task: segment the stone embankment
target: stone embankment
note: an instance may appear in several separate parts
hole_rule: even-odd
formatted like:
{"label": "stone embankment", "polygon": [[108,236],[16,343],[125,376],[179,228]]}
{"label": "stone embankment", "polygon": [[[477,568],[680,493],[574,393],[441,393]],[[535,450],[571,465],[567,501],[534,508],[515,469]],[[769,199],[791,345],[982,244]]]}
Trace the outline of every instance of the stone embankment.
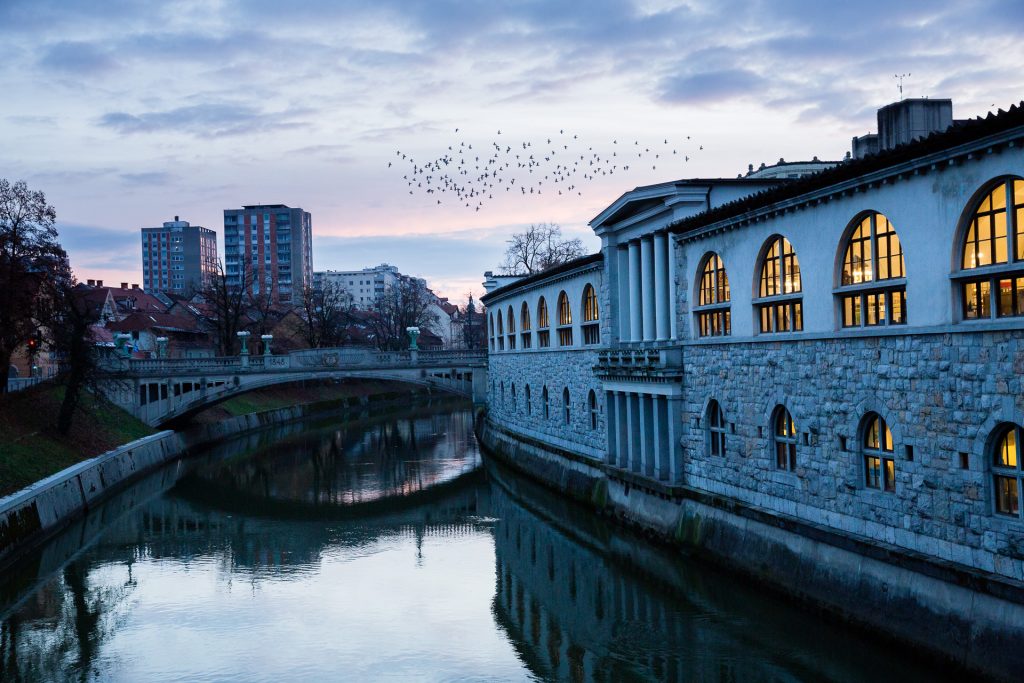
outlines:
{"label": "stone embankment", "polygon": [[313,403],[242,415],[178,432],[167,430],[130,442],[110,451],[72,466],[0,500],[0,570],[18,559],[25,550],[49,538],[125,485],[166,464],[226,438],[266,427],[280,425],[314,416],[343,415],[356,410],[405,404],[420,394],[413,392],[388,392],[369,396],[353,396],[332,403],[333,410],[325,412],[322,405]]}

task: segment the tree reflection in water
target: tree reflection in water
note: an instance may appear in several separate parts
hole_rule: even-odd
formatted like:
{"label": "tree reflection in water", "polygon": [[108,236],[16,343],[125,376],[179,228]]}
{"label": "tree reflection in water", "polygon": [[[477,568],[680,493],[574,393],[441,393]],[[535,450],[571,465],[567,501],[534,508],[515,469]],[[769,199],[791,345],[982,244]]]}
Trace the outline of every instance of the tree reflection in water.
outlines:
{"label": "tree reflection in water", "polygon": [[894,680],[941,675],[898,651],[810,615],[739,580],[613,529],[605,521],[491,462],[484,473],[467,409],[444,404],[348,423],[327,421],[242,437],[145,480],[112,499],[0,580],[0,676],[4,680],[141,680],[157,675],[194,680],[460,678],[620,681],[637,680]]}

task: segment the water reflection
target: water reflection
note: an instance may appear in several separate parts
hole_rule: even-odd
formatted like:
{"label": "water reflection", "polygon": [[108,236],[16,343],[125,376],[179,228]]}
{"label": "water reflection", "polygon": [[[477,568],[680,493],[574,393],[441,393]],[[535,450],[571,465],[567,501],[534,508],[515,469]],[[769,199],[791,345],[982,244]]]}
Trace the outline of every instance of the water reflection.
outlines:
{"label": "water reflection", "polygon": [[893,649],[838,628],[728,577],[636,540],[493,463],[482,469],[468,409],[444,404],[343,424],[330,420],[245,436],[148,478],[112,499],[0,580],[0,680],[523,680],[881,680],[936,676]]}

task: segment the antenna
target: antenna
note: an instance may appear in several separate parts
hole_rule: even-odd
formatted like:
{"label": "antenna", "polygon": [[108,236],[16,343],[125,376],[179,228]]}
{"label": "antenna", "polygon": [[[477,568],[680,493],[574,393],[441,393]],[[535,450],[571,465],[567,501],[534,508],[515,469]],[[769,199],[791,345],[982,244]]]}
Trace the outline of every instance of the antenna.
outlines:
{"label": "antenna", "polygon": [[895,74],[894,77],[898,82],[898,89],[900,97],[900,101],[904,100],[903,99],[903,84],[904,78],[909,78],[912,74],[910,73],[903,74]]}

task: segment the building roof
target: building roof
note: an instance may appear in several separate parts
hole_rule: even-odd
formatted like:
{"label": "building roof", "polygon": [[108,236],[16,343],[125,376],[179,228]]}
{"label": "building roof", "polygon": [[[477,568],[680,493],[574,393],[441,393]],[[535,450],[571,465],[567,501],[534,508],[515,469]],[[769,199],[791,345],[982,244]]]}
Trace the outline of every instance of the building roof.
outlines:
{"label": "building roof", "polygon": [[799,179],[793,179],[777,186],[683,219],[670,224],[669,231],[675,233],[685,233],[715,223],[729,219],[850,180],[976,141],[1024,126],[1024,101],[1004,111],[973,119],[958,121],[945,131],[933,133],[926,137],[879,153],[847,161],[839,165]]}
{"label": "building roof", "polygon": [[526,276],[514,282],[487,293],[481,297],[480,301],[486,304],[489,300],[500,297],[520,287],[525,287],[576,269],[585,267],[592,264],[601,263],[603,256],[601,251],[593,254],[581,257],[544,271]]}
{"label": "building roof", "polygon": [[107,328],[115,332],[129,332],[156,329],[167,331],[201,333],[194,318],[166,313],[148,312],[141,312],[135,311],[121,321],[108,323]]}

